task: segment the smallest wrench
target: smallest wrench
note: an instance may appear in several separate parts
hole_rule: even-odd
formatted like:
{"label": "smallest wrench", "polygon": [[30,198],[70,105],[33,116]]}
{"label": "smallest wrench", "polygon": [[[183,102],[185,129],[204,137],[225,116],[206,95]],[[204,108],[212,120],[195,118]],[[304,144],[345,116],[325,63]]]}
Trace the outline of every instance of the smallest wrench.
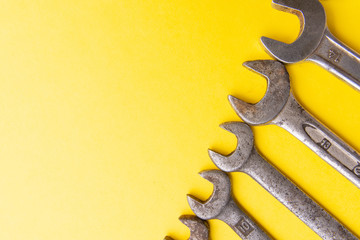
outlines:
{"label": "smallest wrench", "polygon": [[214,184],[214,189],[210,198],[205,203],[188,194],[188,202],[193,212],[200,218],[205,220],[216,219],[223,221],[233,229],[242,239],[249,240],[270,240],[271,238],[246,214],[238,206],[232,196],[230,179],[226,173],[218,170],[213,170],[209,171],[205,171],[200,173],[202,177],[210,182]]}
{"label": "smallest wrench", "polygon": [[[179,219],[180,221],[190,229],[190,236],[188,240],[209,240],[209,226],[207,222],[198,218],[198,217],[191,215],[182,215]],[[167,236],[163,239],[166,240],[173,240],[171,237]]]}

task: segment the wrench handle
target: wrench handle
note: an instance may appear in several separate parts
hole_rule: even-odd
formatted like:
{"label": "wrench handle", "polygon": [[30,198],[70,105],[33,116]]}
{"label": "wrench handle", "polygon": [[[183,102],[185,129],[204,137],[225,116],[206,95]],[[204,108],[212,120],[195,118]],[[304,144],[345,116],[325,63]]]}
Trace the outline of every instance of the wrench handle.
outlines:
{"label": "wrench handle", "polygon": [[[281,113],[274,122],[277,125],[282,127],[302,142],[320,157],[349,180],[360,189],[360,155],[343,141],[303,109],[294,98],[291,93],[289,99]],[[286,119],[283,123],[281,119]]]}
{"label": "wrench handle", "polygon": [[346,82],[354,88],[360,92],[360,55],[337,39],[332,35],[330,31],[326,28],[325,33],[318,47],[315,51],[307,60],[312,61],[316,63]]}
{"label": "wrench handle", "polygon": [[271,238],[246,214],[241,210],[232,198],[231,198],[222,213],[218,216],[216,218],[224,222],[232,228],[242,239],[247,240],[271,240]]}
{"label": "wrench handle", "polygon": [[340,223],[328,213],[320,206],[275,168],[260,156],[254,147],[251,157],[241,170],[243,172],[249,175],[256,181],[266,190],[279,201],[324,240],[331,240],[335,239],[340,240],[358,239],[352,234]]}

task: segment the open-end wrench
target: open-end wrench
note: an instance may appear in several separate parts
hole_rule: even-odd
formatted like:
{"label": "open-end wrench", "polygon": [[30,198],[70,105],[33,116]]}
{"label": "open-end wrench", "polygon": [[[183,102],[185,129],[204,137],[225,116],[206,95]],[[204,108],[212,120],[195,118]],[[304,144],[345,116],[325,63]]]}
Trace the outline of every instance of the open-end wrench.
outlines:
{"label": "open-end wrench", "polygon": [[273,124],[282,127],[297,138],[324,160],[348,179],[360,189],[360,155],[343,141],[320,123],[303,109],[295,99],[291,91],[289,76],[284,65],[279,62],[270,60],[258,60],[260,61],[244,62],[244,66],[267,78],[268,85],[266,93],[262,100],[255,104],[249,104],[229,95],[229,100],[237,114],[241,117],[243,121],[251,125],[258,125]]}
{"label": "open-end wrench", "polygon": [[244,240],[267,240],[271,239],[256,223],[239,208],[232,196],[231,183],[227,174],[218,170],[213,170],[209,171],[205,171],[200,173],[201,176],[211,182],[214,186],[213,192],[210,198],[205,203],[188,194],[188,202],[193,212],[200,218],[205,220],[216,219],[223,221],[228,225]]}
{"label": "open-end wrench", "polygon": [[353,235],[343,226],[320,206],[316,203],[297,187],[274,167],[267,162],[264,158],[259,155],[254,145],[254,141],[253,134],[249,126],[244,123],[236,122],[232,122],[221,125],[222,128],[236,135],[238,143],[235,151],[226,157],[209,149],[209,155],[216,166],[220,169],[227,172],[243,172],[251,177],[273,196],[278,200],[324,240],[348,240],[357,238]]}
{"label": "open-end wrench", "polygon": [[328,29],[326,22],[326,13],[321,3],[317,0],[272,0],[273,7],[279,10],[295,14],[299,17],[301,25],[301,33],[296,41],[291,44],[288,44],[264,37],[261,38],[262,43],[269,54],[281,61],[285,63],[293,63],[305,60],[309,61],[313,61],[345,81],[357,90],[360,90],[360,55],[348,47],[333,36]]}
{"label": "open-end wrench", "polygon": [[[191,215],[182,215],[179,219],[182,223],[186,225],[190,230],[190,236],[188,240],[209,240],[209,226],[207,222],[195,216]],[[170,236],[166,236],[164,240],[173,240]]]}

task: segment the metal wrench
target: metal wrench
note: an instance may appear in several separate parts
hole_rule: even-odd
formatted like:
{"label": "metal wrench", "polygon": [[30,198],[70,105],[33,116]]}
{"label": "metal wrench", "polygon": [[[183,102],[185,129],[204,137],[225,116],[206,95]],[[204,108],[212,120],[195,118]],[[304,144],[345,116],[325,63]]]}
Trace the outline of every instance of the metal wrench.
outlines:
{"label": "metal wrench", "polygon": [[[198,217],[191,215],[182,215],[179,219],[180,221],[190,229],[190,236],[188,240],[209,240],[209,226],[207,222],[198,218]],[[164,240],[173,240],[170,236],[166,236]]]}
{"label": "metal wrench", "polygon": [[272,124],[280,126],[296,137],[330,165],[338,171],[360,189],[360,155],[343,141],[320,123],[303,109],[295,99],[291,91],[289,76],[284,65],[277,61],[265,60],[258,60],[260,61],[244,62],[244,66],[267,78],[268,85],[266,94],[261,101],[255,104],[249,104],[229,95],[229,100],[236,113],[241,117],[243,121],[251,125],[259,125]]}
{"label": "metal wrench", "polygon": [[326,22],[326,13],[321,3],[317,0],[273,0],[272,4],[274,8],[285,12],[293,13],[299,17],[301,25],[301,33],[297,40],[291,44],[288,44],[264,37],[261,38],[262,43],[268,53],[280,61],[287,63],[293,63],[305,60],[315,62],[332,73],[339,77],[356,89],[360,91],[360,55],[335,38],[328,29]]}
{"label": "metal wrench", "polygon": [[310,198],[263,158],[259,154],[255,148],[253,134],[249,126],[244,123],[236,122],[232,122],[221,125],[221,127],[237,136],[238,143],[235,151],[226,157],[209,149],[209,155],[216,166],[220,169],[227,172],[241,172],[245,173],[251,177],[273,196],[278,200],[324,240],[349,240],[358,238],[353,235],[334,218]]}
{"label": "metal wrench", "polygon": [[210,198],[205,203],[188,194],[188,202],[193,212],[200,218],[205,220],[214,219],[218,219],[224,222],[232,228],[242,239],[251,240],[270,240],[271,238],[249,217],[239,208],[232,197],[230,180],[227,174],[218,170],[213,170],[209,171],[205,171],[200,173],[201,176],[211,182],[214,186],[213,192]]}

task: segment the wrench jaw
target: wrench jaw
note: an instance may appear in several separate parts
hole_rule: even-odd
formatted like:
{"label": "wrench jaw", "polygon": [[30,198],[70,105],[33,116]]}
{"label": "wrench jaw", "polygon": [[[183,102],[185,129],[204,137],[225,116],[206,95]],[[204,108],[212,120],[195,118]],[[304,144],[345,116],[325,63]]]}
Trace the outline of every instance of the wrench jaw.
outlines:
{"label": "wrench jaw", "polygon": [[233,96],[229,96],[229,101],[233,108],[243,121],[250,125],[256,126],[266,124],[275,119],[284,107],[288,100],[290,95],[290,84],[289,75],[284,65],[277,61],[269,60],[260,60],[256,61],[245,62],[243,66],[261,75],[267,79],[267,90],[262,100],[255,104],[249,104]]}
{"label": "wrench jaw", "polygon": [[326,23],[326,16],[325,11],[321,3],[317,0],[273,0],[272,5],[275,9],[297,15],[300,21],[300,32],[296,41],[290,44],[288,44],[262,36],[261,41],[267,52],[272,56],[282,62],[287,63],[296,63],[307,59],[318,47],[324,35],[327,28]]}
{"label": "wrench jaw", "polygon": [[198,217],[191,215],[184,215],[180,217],[179,220],[190,229],[190,238],[187,240],[208,240],[209,238],[209,226],[207,222],[198,218]]}
{"label": "wrench jaw", "polygon": [[[190,236],[188,240],[209,240],[209,226],[207,222],[198,218],[198,217],[191,215],[183,215],[179,217],[180,221],[189,228],[190,232]],[[167,236],[163,239],[166,240],[174,240],[174,239],[168,236]]]}
{"label": "wrench jaw", "polygon": [[299,10],[298,2],[294,1],[278,0],[273,0],[271,5],[272,5],[273,8],[277,10],[296,15],[299,18],[300,22],[300,29],[301,31],[299,35],[302,33],[304,25],[304,16],[302,12],[302,11]]}
{"label": "wrench jaw", "polygon": [[214,219],[221,213],[231,198],[231,185],[230,180],[227,174],[223,172],[216,170],[209,171],[204,171],[200,173],[200,176],[212,183],[214,186],[213,192],[210,198],[206,201],[202,201],[190,195],[186,196],[190,207],[196,216],[204,220]]}
{"label": "wrench jaw", "polygon": [[223,171],[227,172],[231,172],[238,171],[250,157],[254,144],[254,139],[252,131],[249,126],[243,123],[237,122],[228,122],[230,123],[225,123],[219,126],[224,129],[234,134],[237,138],[237,146],[235,151],[230,154],[225,156],[209,149],[209,155],[211,159],[216,166]]}

